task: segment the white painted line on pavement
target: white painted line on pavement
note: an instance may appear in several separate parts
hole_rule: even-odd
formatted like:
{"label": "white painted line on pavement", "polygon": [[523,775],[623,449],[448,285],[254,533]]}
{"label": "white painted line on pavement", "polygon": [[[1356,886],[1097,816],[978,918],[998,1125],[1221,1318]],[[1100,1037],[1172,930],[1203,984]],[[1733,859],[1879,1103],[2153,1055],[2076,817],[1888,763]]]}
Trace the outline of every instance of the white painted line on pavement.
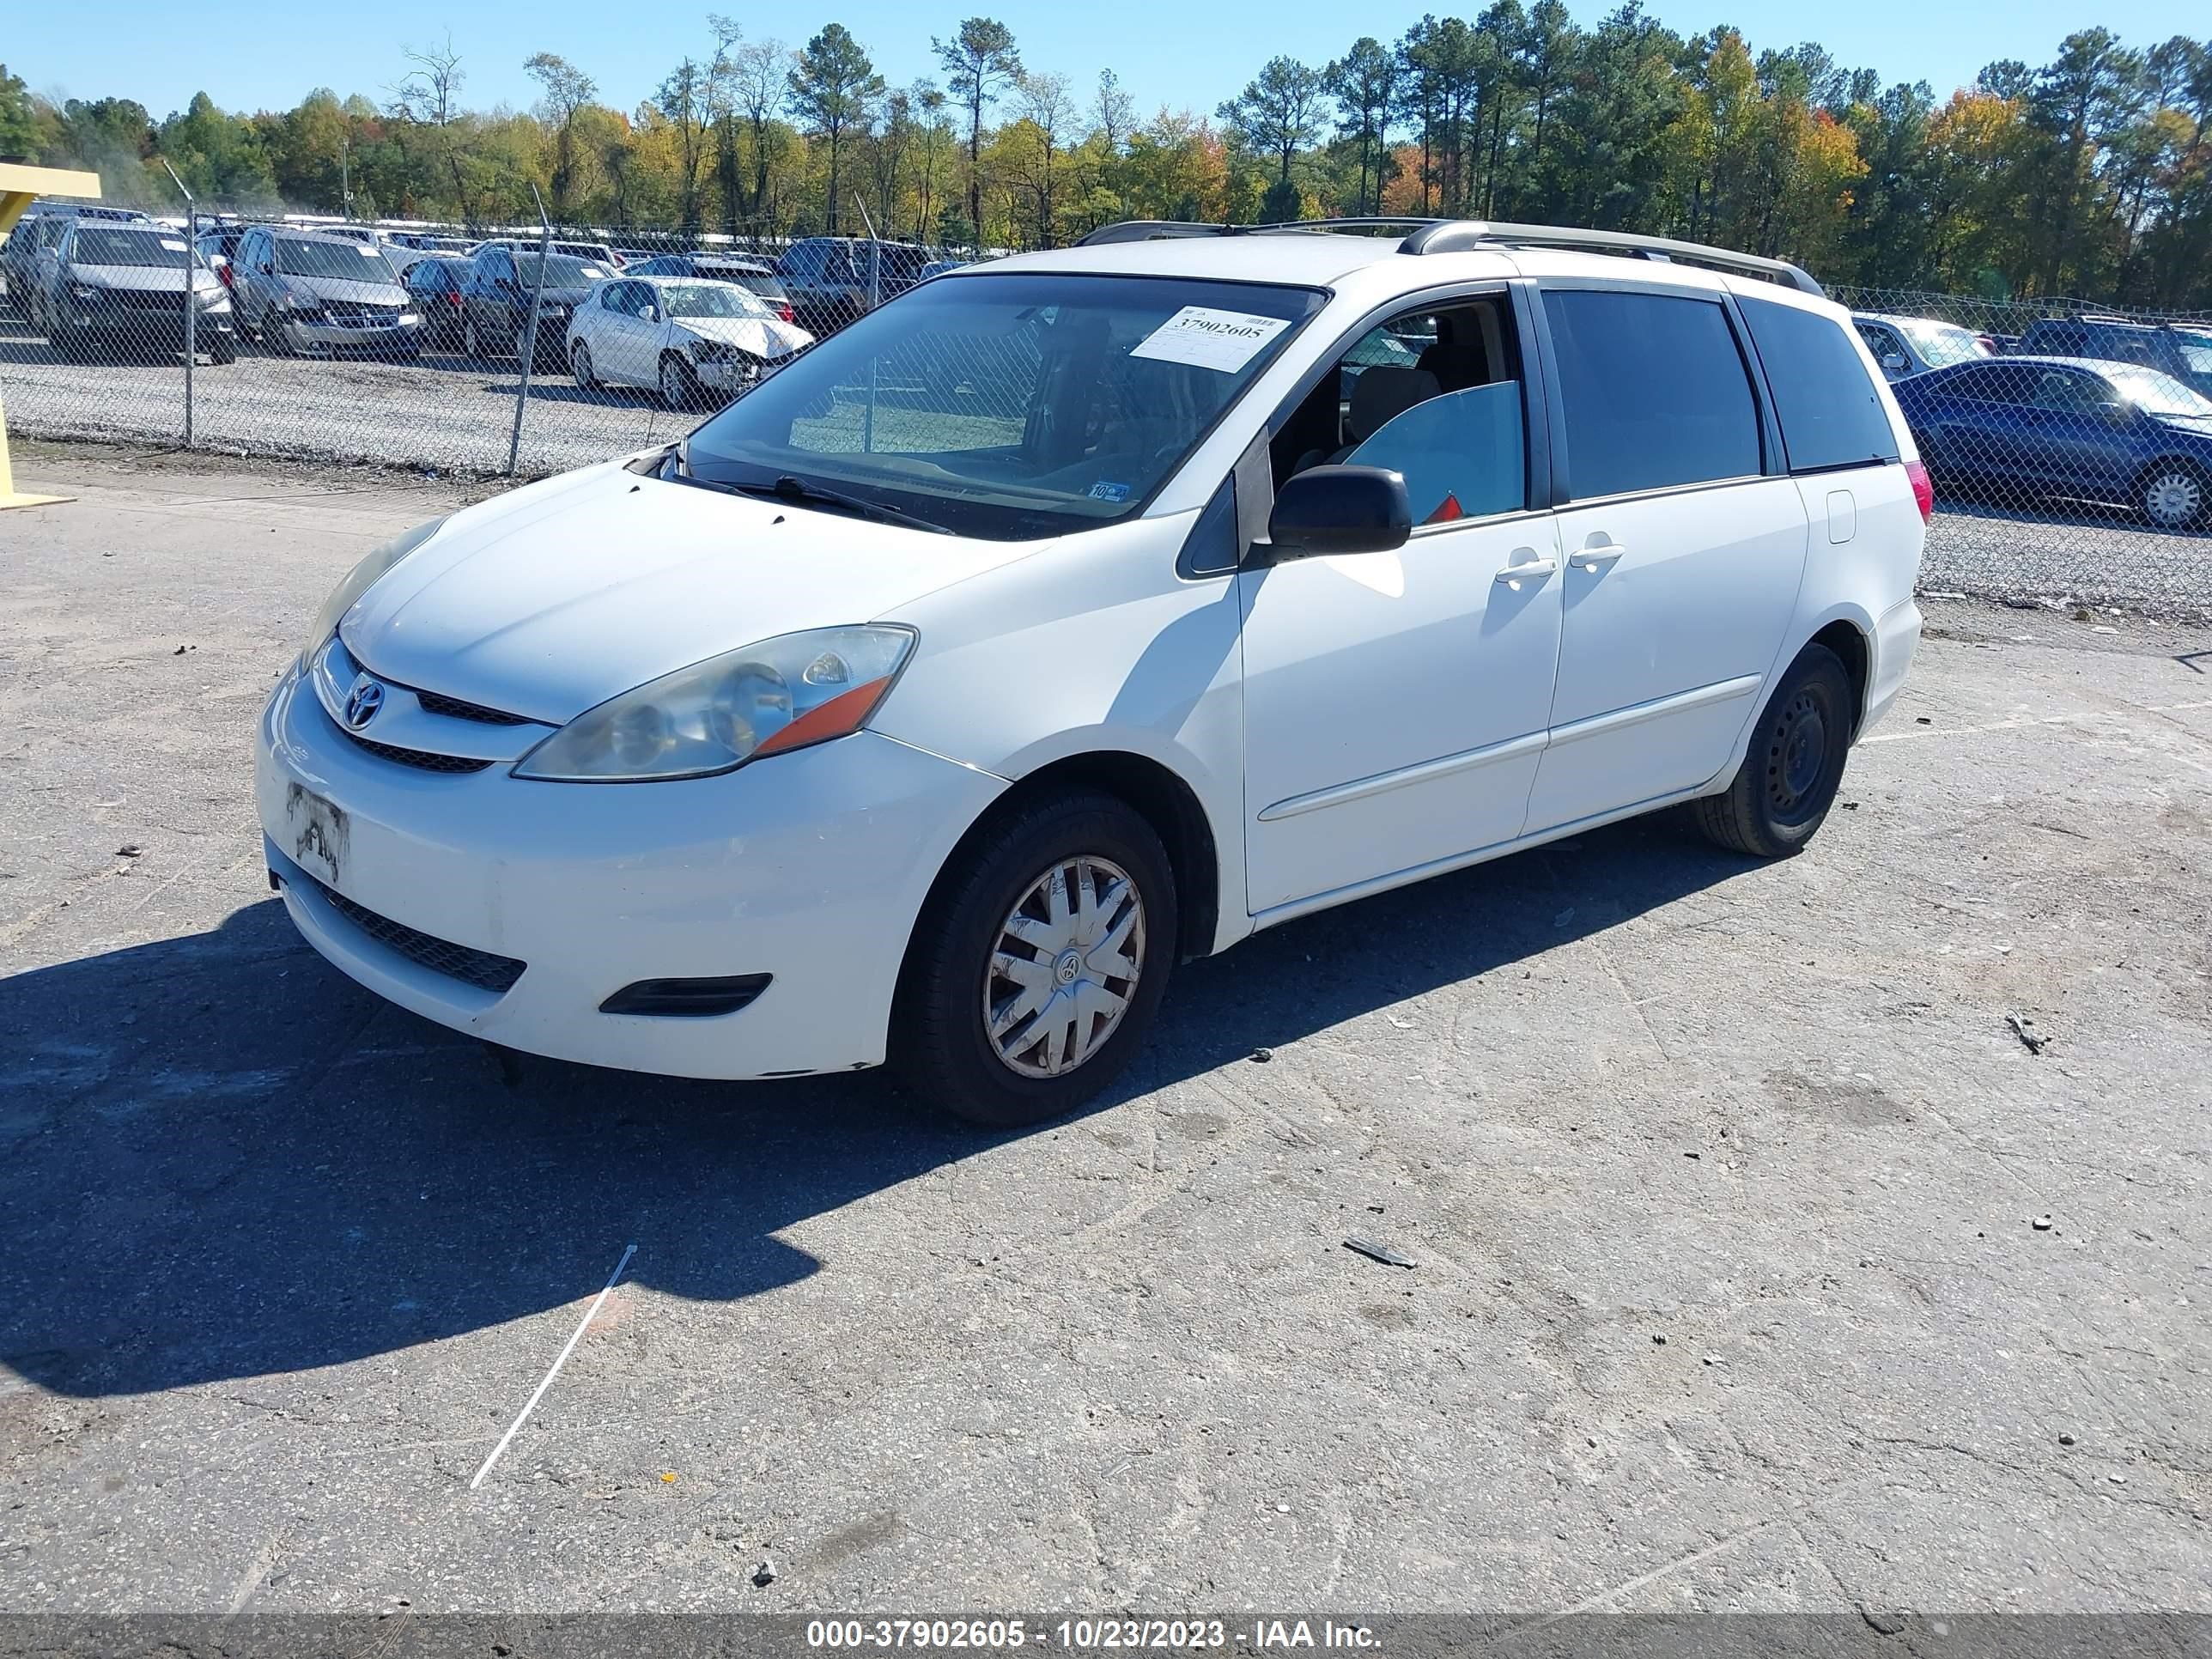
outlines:
{"label": "white painted line on pavement", "polygon": [[583,1334],[622,1275],[637,1248],[634,1243],[627,1246],[614,1271],[524,1407],[483,1464],[469,1485],[471,1491],[479,1486],[558,1375]]}

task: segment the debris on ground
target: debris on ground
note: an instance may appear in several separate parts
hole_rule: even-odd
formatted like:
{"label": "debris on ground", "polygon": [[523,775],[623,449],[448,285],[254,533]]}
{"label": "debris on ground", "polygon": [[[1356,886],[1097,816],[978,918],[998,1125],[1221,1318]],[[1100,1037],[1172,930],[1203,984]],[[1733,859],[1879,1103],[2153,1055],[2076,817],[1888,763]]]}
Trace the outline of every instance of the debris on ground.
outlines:
{"label": "debris on ground", "polygon": [[1343,1240],[1346,1248],[1382,1264],[1411,1269],[1418,1266],[1415,1261],[1385,1244],[1360,1236],[1352,1236]]}
{"label": "debris on ground", "polygon": [[1667,1337],[1662,1334],[1653,1334],[1652,1341],[1655,1346],[1665,1346],[1668,1340]]}
{"label": "debris on ground", "polygon": [[2071,1432],[2061,1431],[2057,1437],[2058,1443],[2063,1446],[2071,1446],[2076,1443],[2076,1438]]}
{"label": "debris on ground", "polygon": [[2048,1231],[2052,1230],[2054,1225],[2053,1218],[2049,1213],[2035,1218],[2032,1224],[2033,1230],[2039,1231]]}
{"label": "debris on ground", "polygon": [[775,1582],[778,1575],[772,1559],[763,1558],[751,1576],[751,1581],[756,1586],[763,1588]]}
{"label": "debris on ground", "polygon": [[118,848],[115,856],[135,859],[143,856],[144,848],[138,843],[126,843]]}
{"label": "debris on ground", "polygon": [[2008,1024],[2032,1054],[2040,1054],[2050,1039],[2037,1030],[2033,1020],[2026,1018],[2017,1013],[2008,1013],[2007,1018]]}
{"label": "debris on ground", "polygon": [[1265,1064],[1270,1062],[1274,1058],[1273,1048],[1261,1047],[1255,1049],[1249,1057],[1250,1062]]}

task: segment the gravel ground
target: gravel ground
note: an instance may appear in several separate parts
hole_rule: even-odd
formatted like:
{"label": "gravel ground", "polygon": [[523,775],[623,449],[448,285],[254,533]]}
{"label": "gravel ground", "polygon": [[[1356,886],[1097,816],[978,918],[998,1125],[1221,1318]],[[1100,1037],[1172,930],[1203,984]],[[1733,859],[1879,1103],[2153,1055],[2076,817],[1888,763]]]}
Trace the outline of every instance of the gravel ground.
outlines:
{"label": "gravel ground", "polygon": [[[732,1088],[526,1062],[508,1076],[479,1048],[362,994],[301,945],[264,884],[248,793],[252,720],[317,598],[366,546],[452,503],[453,490],[344,472],[251,473],[31,447],[23,482],[79,499],[0,520],[0,1193],[11,1223],[0,1282],[0,1610],[707,1609],[1321,1607],[1495,1611],[2212,1609],[2212,633],[1942,604],[1901,703],[1853,758],[1842,805],[1806,856],[1770,866],[1720,854],[1664,818],[1633,823],[1280,928],[1181,973],[1150,1053],[1096,1111],[1036,1133],[983,1138],[926,1115],[880,1075]],[[470,1484],[631,1244],[627,1269],[501,1462]],[[1417,1265],[1385,1267],[1343,1247],[1352,1234],[1384,1241]]]}
{"label": "gravel ground", "polygon": [[[417,366],[271,357],[249,343],[235,365],[202,369],[195,390],[196,442],[213,450],[427,468],[471,477],[504,472],[518,382],[512,363],[472,367],[453,354],[431,353]],[[2171,534],[2100,507],[1961,501],[1940,511],[1930,534],[1923,583],[1929,590],[2000,601],[2110,607],[2162,619],[2212,622],[2212,533]],[[181,441],[184,373],[180,362],[61,362],[17,320],[0,320],[0,392],[17,434],[136,443]],[[565,377],[533,381],[519,459],[526,476],[567,469],[679,435],[696,418],[669,414],[645,393],[583,393]]]}

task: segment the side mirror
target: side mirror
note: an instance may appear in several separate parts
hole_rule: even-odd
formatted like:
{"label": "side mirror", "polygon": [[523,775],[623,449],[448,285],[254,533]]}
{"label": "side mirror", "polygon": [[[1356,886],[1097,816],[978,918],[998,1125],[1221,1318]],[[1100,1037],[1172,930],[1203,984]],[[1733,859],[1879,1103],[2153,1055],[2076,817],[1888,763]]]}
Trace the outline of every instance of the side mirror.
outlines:
{"label": "side mirror", "polygon": [[1881,367],[1887,372],[1902,372],[1906,367],[1906,361],[1902,354],[1893,352],[1884,355],[1880,360]]}
{"label": "side mirror", "polygon": [[641,308],[640,314],[643,320],[651,323],[657,323],[661,319],[658,307],[653,304],[648,303]]}
{"label": "side mirror", "polygon": [[1274,560],[1388,550],[1402,546],[1408,538],[1413,524],[1403,475],[1394,470],[1366,465],[1321,465],[1292,476],[1278,489],[1268,527]]}

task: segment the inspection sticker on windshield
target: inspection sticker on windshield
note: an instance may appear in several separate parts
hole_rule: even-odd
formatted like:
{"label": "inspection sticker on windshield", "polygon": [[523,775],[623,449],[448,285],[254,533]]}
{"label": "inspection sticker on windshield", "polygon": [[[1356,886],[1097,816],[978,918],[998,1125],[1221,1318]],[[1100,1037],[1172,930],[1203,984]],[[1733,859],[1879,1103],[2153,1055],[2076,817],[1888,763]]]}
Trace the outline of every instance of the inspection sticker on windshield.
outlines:
{"label": "inspection sticker on windshield", "polygon": [[170,252],[185,252],[185,245],[183,240],[165,238],[161,240],[161,248]]}
{"label": "inspection sticker on windshield", "polygon": [[1224,372],[1238,371],[1288,325],[1283,319],[1193,306],[1186,307],[1162,324],[1130,351],[1129,356],[1183,363]]}

